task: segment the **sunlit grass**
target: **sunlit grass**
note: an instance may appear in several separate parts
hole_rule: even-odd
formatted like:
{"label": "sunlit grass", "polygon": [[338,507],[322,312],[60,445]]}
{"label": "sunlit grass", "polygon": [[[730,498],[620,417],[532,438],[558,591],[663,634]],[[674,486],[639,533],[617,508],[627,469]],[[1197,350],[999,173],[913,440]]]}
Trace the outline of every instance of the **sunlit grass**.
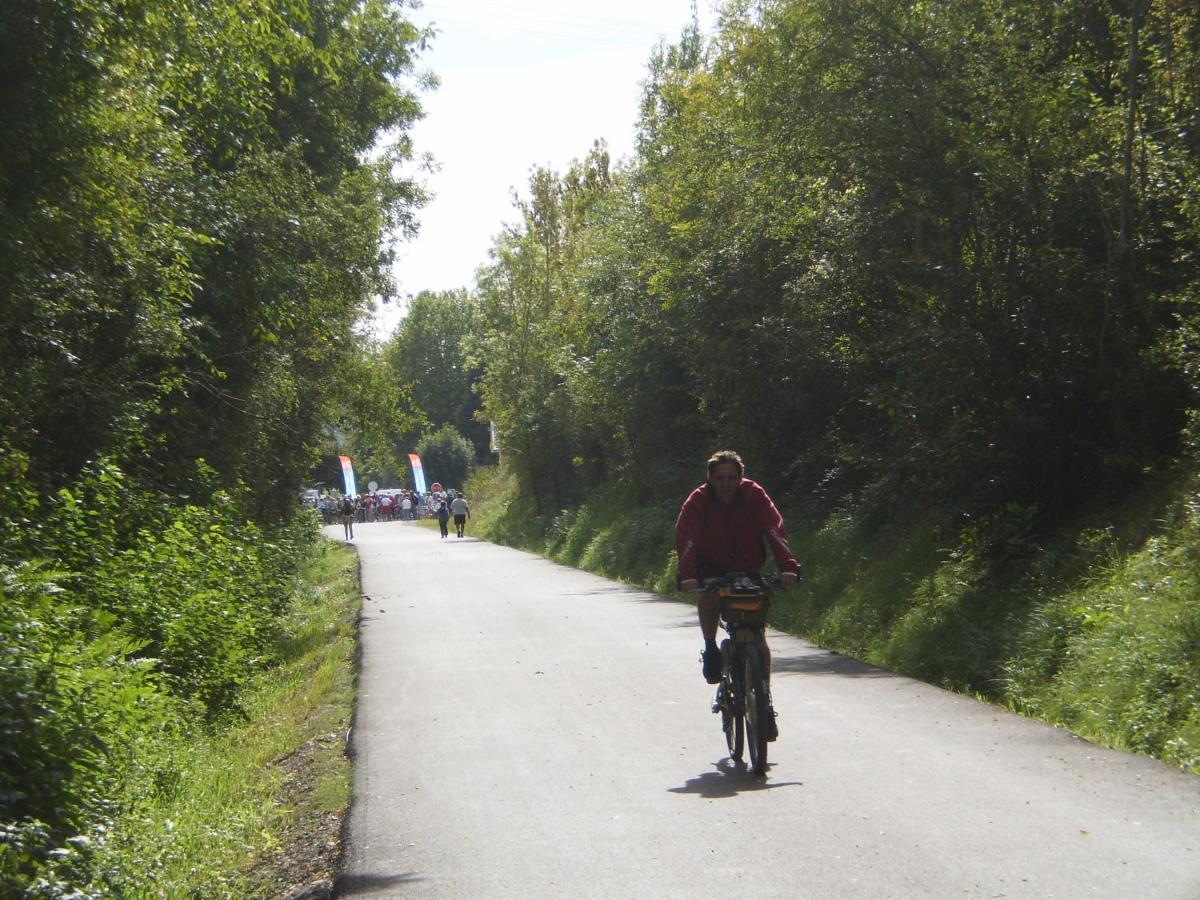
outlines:
{"label": "sunlit grass", "polygon": [[[256,897],[254,867],[280,849],[280,835],[296,817],[308,811],[337,811],[349,806],[350,766],[342,750],[353,699],[355,620],[359,602],[355,557],[348,551],[324,541],[305,566],[284,630],[281,664],[263,676],[246,694],[246,720],[219,734],[165,737],[142,748],[142,776],[128,785],[128,812],[120,817],[99,854],[105,889],[127,897]],[[308,753],[313,791],[300,808],[282,791],[291,757]]]}

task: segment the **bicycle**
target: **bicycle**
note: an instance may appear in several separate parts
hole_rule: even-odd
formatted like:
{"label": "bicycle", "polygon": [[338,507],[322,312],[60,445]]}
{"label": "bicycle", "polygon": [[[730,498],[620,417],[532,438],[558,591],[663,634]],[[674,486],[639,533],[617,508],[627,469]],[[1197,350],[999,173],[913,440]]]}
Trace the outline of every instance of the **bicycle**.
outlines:
{"label": "bicycle", "polygon": [[770,695],[769,673],[759,648],[765,632],[770,589],[779,586],[780,582],[776,576],[760,577],[734,571],[723,578],[707,578],[696,592],[716,592],[720,600],[720,622],[729,636],[720,643],[722,674],[711,709],[720,715],[730,757],[736,762],[742,762],[744,745],[748,746],[752,771],[756,775],[764,775],[767,765],[768,743],[776,738],[775,716]]}

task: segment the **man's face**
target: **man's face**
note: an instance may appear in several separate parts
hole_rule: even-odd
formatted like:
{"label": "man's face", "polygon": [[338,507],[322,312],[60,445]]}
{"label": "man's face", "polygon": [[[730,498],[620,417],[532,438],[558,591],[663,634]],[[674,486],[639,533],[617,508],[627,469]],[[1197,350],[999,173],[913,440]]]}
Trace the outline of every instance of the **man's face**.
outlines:
{"label": "man's face", "polygon": [[742,476],[738,472],[736,465],[730,462],[725,462],[717,465],[709,475],[708,479],[721,503],[732,503]]}

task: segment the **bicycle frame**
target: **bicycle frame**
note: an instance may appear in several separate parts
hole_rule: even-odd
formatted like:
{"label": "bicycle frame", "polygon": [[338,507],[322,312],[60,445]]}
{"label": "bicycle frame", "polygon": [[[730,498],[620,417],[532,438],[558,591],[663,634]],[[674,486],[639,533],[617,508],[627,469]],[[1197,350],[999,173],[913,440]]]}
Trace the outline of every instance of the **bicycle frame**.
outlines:
{"label": "bicycle frame", "polygon": [[774,714],[770,701],[769,678],[759,646],[764,639],[769,599],[769,588],[778,583],[775,579],[763,579],[731,572],[725,579],[707,579],[703,591],[718,594],[721,624],[730,637],[721,644],[722,679],[714,700],[713,711],[722,714],[722,724],[731,758],[741,762],[744,739],[749,738],[751,762],[755,774],[764,774],[767,762],[767,743],[774,738],[766,734],[768,717],[773,725]]}

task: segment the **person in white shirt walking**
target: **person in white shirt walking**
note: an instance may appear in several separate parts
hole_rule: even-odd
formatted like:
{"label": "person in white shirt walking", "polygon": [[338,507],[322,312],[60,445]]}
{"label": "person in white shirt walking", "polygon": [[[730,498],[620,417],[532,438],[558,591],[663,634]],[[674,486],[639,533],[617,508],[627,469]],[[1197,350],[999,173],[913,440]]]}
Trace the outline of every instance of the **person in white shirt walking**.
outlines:
{"label": "person in white shirt walking", "polygon": [[458,539],[464,537],[466,520],[469,518],[469,505],[465,499],[461,491],[456,491],[454,500],[450,504],[450,511],[453,516]]}

